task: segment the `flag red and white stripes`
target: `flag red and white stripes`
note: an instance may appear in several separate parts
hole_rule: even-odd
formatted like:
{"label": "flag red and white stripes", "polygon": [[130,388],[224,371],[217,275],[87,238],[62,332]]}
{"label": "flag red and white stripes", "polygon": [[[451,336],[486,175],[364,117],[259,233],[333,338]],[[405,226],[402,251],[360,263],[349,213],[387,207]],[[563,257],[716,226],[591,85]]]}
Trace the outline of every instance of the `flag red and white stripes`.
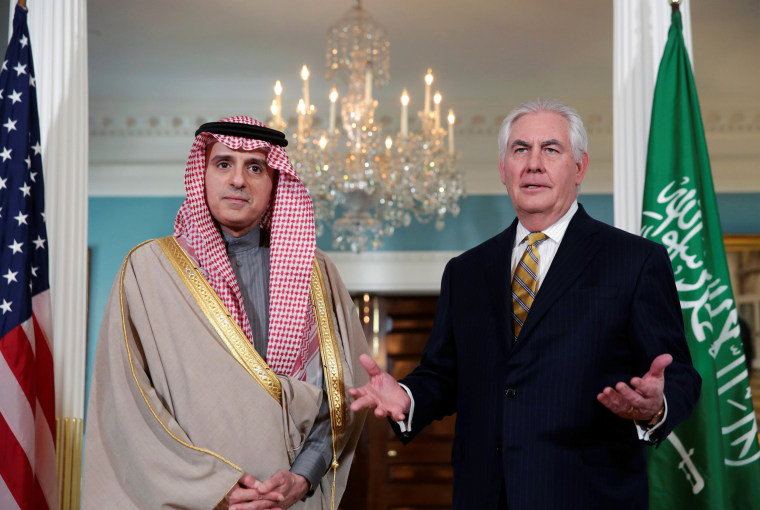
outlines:
{"label": "flag red and white stripes", "polygon": [[54,509],[58,507],[55,444],[55,402],[47,238],[44,208],[44,191],[35,77],[25,9],[17,5],[14,17],[13,32],[0,73],[0,509]]}

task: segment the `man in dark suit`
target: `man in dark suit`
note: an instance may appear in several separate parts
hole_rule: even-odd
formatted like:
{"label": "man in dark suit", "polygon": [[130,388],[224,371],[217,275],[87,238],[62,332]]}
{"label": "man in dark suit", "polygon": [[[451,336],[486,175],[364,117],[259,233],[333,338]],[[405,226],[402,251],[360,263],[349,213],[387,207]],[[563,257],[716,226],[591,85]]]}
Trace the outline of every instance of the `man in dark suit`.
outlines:
{"label": "man in dark suit", "polygon": [[660,443],[677,424],[689,416],[698,399],[701,381],[691,363],[670,261],[665,247],[593,220],[577,202],[578,190],[589,164],[586,131],[576,111],[553,100],[537,100],[518,107],[504,120],[499,137],[501,175],[518,218],[500,234],[450,261],[444,272],[434,326],[420,364],[400,385],[366,356],[361,361],[372,378],[366,386],[350,390],[353,409],[374,408],[376,417],[389,416],[403,442],[409,441],[431,421],[457,412],[452,460],[454,475],[454,509],[644,509],[649,505],[645,445]]}

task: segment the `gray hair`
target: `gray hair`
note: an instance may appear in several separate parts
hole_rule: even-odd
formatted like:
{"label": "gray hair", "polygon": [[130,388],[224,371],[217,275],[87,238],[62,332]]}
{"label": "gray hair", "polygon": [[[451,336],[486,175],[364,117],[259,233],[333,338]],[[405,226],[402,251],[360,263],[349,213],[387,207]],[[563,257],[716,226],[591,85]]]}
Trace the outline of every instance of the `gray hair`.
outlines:
{"label": "gray hair", "polygon": [[504,161],[506,155],[508,142],[514,122],[525,115],[543,112],[557,113],[567,120],[571,147],[575,161],[579,162],[583,153],[587,152],[588,144],[588,137],[582,119],[575,109],[553,99],[537,99],[525,103],[512,110],[503,121],[498,136],[500,162]]}

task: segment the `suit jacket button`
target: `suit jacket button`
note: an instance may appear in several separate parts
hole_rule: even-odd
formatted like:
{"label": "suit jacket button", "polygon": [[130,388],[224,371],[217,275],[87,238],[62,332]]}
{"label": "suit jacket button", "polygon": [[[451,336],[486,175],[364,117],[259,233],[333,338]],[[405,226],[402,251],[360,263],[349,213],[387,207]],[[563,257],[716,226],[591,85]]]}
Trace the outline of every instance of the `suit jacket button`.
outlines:
{"label": "suit jacket button", "polygon": [[502,445],[497,445],[496,448],[496,453],[500,455],[502,452]]}
{"label": "suit jacket button", "polygon": [[507,388],[505,391],[505,395],[510,398],[514,398],[517,394],[517,391],[513,388]]}

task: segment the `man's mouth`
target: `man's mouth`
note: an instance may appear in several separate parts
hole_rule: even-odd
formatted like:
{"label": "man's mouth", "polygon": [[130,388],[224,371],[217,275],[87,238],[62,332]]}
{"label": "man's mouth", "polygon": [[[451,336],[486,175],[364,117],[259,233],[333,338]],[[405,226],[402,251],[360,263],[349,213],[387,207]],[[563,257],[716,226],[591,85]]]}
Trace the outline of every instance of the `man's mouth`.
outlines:
{"label": "man's mouth", "polygon": [[242,196],[238,196],[234,195],[236,196],[227,196],[223,199],[238,203],[246,203],[248,202],[248,198]]}

